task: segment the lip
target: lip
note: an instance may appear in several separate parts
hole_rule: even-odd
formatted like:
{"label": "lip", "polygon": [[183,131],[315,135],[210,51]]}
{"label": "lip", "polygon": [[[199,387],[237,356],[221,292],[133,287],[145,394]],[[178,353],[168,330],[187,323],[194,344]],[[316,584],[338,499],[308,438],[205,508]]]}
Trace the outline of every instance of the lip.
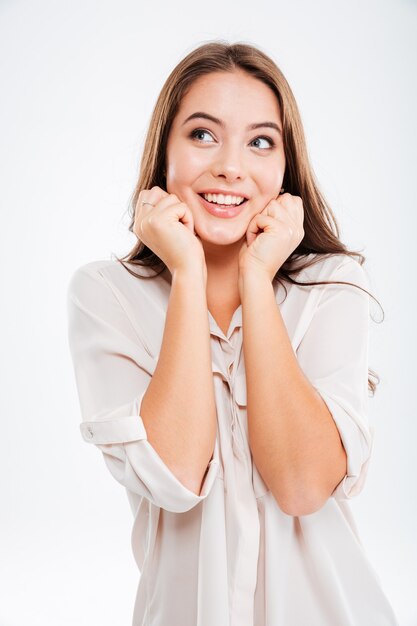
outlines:
{"label": "lip", "polygon": [[[222,218],[233,218],[241,213],[246,203],[245,201],[238,205],[233,206],[231,205],[215,205],[205,200],[201,195],[197,194],[203,206],[211,215]],[[203,192],[206,193],[216,193],[214,192]]]}

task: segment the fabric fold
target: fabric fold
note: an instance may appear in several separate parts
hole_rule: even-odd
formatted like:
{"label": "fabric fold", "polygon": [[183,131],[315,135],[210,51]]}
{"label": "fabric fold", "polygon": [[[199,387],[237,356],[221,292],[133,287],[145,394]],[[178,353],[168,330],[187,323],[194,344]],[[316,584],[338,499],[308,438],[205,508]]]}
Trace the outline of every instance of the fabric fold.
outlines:
{"label": "fabric fold", "polygon": [[327,406],[338,429],[347,457],[347,473],[331,494],[335,499],[348,499],[359,494],[364,486],[373,444],[373,431],[369,421],[368,370],[369,335],[369,295],[355,285],[369,290],[368,280],[362,267],[355,259],[348,258],[333,271],[325,280],[350,282],[352,285],[327,284],[322,289],[322,293],[312,318],[297,350],[297,358],[304,373],[320,395]]}
{"label": "fabric fold", "polygon": [[[284,513],[260,475],[252,458],[248,437],[246,374],[244,364],[241,308],[236,310],[226,336],[209,315],[213,379],[218,428],[214,448],[198,495],[182,484],[149,442],[141,409],[142,401],[157,365],[169,303],[170,281],[165,272],[145,281],[131,275],[120,263],[106,260],[87,264],[76,271],[68,289],[69,339],[82,415],[81,437],[99,449],[110,473],[126,490],[134,519],[131,538],[132,551],[140,573],[131,626],[179,625],[184,626],[301,626],[370,626],[398,626],[398,621],[362,545],[350,511],[350,499],[363,490],[374,440],[368,412],[368,355],[369,295],[354,286],[336,284],[311,286],[287,284],[287,297],[276,288],[276,300],[301,369],[327,406],[347,454],[346,474],[320,509],[309,515],[293,516]],[[357,261],[343,254],[325,256],[295,277],[301,281],[345,280],[367,288],[364,271]]]}
{"label": "fabric fold", "polygon": [[95,264],[78,269],[74,274],[68,288],[67,301],[69,326],[68,337],[73,360],[82,417],[80,429],[84,441],[95,444],[102,452],[108,469],[116,480],[133,493],[146,498],[154,505],[172,512],[184,512],[195,506],[209,494],[219,469],[219,454],[216,446],[207,468],[200,494],[195,493],[182,484],[148,441],[146,429],[140,414],[141,403],[152,376],[151,358],[141,343],[138,335],[107,282],[101,274],[94,271]]}

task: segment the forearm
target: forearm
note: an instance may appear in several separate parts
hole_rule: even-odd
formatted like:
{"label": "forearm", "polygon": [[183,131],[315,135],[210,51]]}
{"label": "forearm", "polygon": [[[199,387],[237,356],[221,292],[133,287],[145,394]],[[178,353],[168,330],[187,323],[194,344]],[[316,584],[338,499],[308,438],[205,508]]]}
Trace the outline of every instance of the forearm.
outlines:
{"label": "forearm", "polygon": [[211,360],[210,335],[205,284],[202,268],[172,274],[172,283],[161,349],[157,366],[142,401],[141,416],[148,434],[148,440],[169,468],[186,487],[199,494],[206,469],[212,456],[215,442],[217,423]]}
{"label": "forearm", "polygon": [[283,509],[290,514],[307,514],[320,507],[346,473],[346,455],[335,423],[324,401],[302,372],[293,349],[279,308],[276,302],[272,284],[268,278],[257,273],[246,273],[240,280],[242,306],[243,340],[247,388],[247,404],[249,441],[254,460],[264,480]]}

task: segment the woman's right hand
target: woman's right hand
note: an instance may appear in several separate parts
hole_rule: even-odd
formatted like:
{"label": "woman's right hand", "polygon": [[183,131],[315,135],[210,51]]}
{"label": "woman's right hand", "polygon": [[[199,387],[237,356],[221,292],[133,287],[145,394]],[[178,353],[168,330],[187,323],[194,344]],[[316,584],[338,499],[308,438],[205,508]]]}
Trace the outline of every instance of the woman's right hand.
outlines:
{"label": "woman's right hand", "polygon": [[[204,250],[200,238],[195,234],[193,215],[187,204],[181,202],[175,194],[170,194],[157,186],[150,189],[145,189],[140,192],[135,210],[135,217],[133,231],[139,239],[163,261],[172,274],[176,271],[198,267],[199,262],[206,273],[206,268]],[[144,202],[152,204],[142,204]]]}

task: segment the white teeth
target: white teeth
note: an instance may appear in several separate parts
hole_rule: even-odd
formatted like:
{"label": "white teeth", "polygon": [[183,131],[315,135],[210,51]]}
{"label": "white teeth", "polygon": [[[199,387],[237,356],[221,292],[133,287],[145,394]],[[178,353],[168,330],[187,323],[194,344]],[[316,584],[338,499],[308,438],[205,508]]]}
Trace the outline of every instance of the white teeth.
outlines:
{"label": "white teeth", "polygon": [[203,197],[210,202],[226,205],[239,205],[244,201],[244,197],[228,195],[221,194],[203,193]]}

